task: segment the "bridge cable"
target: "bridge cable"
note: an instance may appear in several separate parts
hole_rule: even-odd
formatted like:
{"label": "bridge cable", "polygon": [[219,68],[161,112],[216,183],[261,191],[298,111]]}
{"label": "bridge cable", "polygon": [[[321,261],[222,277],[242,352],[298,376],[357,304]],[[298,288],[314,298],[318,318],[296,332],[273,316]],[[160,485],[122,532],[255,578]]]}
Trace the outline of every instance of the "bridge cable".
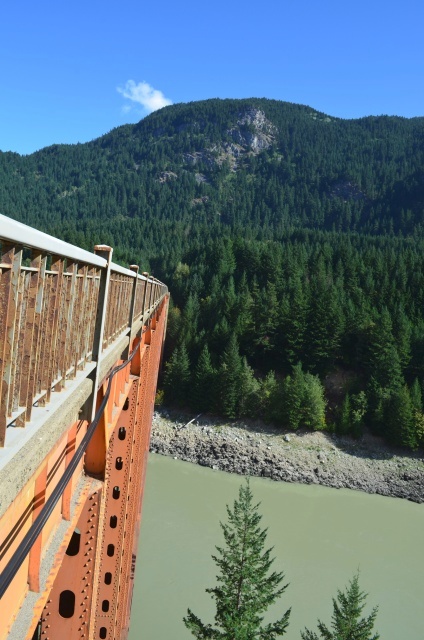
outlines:
{"label": "bridge cable", "polygon": [[[112,369],[108,379],[108,386],[100,406],[88,428],[78,448],[58,483],[45,503],[39,515],[33,523],[11,558],[3,571],[0,575],[0,599],[2,598],[29,552],[43,529],[70,480],[92,437],[106,406],[110,393],[112,380],[114,376],[131,362],[139,349],[141,344],[141,339],[127,360],[120,365]],[[145,333],[149,327],[149,323],[143,330],[141,335]]]}

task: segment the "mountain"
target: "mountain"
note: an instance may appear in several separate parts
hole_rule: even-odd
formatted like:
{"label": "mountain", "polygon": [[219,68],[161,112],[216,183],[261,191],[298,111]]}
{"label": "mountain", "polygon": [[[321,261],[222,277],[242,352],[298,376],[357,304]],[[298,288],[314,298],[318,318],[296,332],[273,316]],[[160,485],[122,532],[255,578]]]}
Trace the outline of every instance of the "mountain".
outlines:
{"label": "mountain", "polygon": [[[424,118],[370,117],[354,120],[337,119],[305,106],[264,99],[212,100],[165,107],[134,125],[124,125],[91,142],[77,145],[54,145],[27,156],[0,152],[0,212],[91,250],[97,242],[114,246],[114,259],[127,265],[136,262],[170,284],[174,305],[170,311],[165,388],[168,400],[198,409],[219,411],[230,417],[241,415],[264,416],[281,424],[334,429],[359,434],[365,423],[397,444],[415,447],[424,442],[424,419],[422,401],[424,373]],[[298,405],[298,414],[289,413]]]}
{"label": "mountain", "polygon": [[305,106],[264,99],[245,100],[212,100],[166,107],[134,125],[125,125],[92,142],[74,145],[54,145],[26,157],[4,152],[0,156],[0,212],[28,223],[58,233],[71,241],[89,243],[101,233],[103,240],[119,246],[124,260],[130,246],[151,255],[155,253],[162,224],[171,224],[175,235],[187,234],[187,226],[260,228],[271,237],[299,228],[353,231],[376,234],[390,233],[422,236],[424,199],[424,118],[370,117],[357,120],[343,120],[325,115]]}

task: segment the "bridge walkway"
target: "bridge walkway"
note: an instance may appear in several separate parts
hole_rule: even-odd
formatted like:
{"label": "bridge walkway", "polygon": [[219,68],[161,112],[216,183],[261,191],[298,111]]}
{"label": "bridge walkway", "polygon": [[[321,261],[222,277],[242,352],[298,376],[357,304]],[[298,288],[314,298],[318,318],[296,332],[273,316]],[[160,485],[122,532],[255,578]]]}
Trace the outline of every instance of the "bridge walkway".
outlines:
{"label": "bridge walkway", "polygon": [[145,473],[156,384],[166,330],[168,291],[163,283],[132,265],[128,270],[112,262],[113,249],[97,244],[93,254],[0,215],[0,617],[0,640],[65,640],[106,638],[124,640],[128,631],[133,577]]}

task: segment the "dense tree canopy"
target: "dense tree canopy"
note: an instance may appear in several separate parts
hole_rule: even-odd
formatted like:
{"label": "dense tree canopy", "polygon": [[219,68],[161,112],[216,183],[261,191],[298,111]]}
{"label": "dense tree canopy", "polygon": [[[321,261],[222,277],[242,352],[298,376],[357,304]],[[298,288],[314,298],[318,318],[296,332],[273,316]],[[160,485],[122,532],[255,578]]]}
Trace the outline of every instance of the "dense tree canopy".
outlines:
{"label": "dense tree canopy", "polygon": [[[166,401],[231,417],[260,415],[287,427],[331,428],[359,436],[365,424],[397,445],[415,448],[423,443],[424,316],[424,118],[409,119],[381,116],[348,121],[330,117],[304,106],[263,99],[244,100],[212,100],[166,107],[133,125],[125,125],[88,144],[55,145],[28,156],[0,152],[0,212],[91,250],[97,242],[115,246],[114,260],[124,264],[137,263],[168,283],[174,300],[170,313],[164,384]],[[327,379],[342,373],[347,381],[337,395],[332,393]],[[298,415],[294,410],[301,396]]]}

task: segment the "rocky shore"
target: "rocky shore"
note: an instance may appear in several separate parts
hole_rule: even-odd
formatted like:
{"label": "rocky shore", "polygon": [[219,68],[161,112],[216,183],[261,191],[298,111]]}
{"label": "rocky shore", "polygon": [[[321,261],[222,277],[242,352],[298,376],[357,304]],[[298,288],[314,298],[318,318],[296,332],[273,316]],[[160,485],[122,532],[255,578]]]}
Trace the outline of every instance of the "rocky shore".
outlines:
{"label": "rocky shore", "polygon": [[202,416],[190,422],[192,417],[165,411],[154,413],[150,451],[212,468],[243,475],[261,476],[281,481],[323,485],[335,488],[349,488],[382,495],[403,498],[420,503],[424,502],[424,465],[423,452],[407,455],[386,445],[380,440],[368,435],[360,441],[319,432],[300,431],[293,433],[278,431],[257,422],[251,424],[243,422],[225,423]]}

